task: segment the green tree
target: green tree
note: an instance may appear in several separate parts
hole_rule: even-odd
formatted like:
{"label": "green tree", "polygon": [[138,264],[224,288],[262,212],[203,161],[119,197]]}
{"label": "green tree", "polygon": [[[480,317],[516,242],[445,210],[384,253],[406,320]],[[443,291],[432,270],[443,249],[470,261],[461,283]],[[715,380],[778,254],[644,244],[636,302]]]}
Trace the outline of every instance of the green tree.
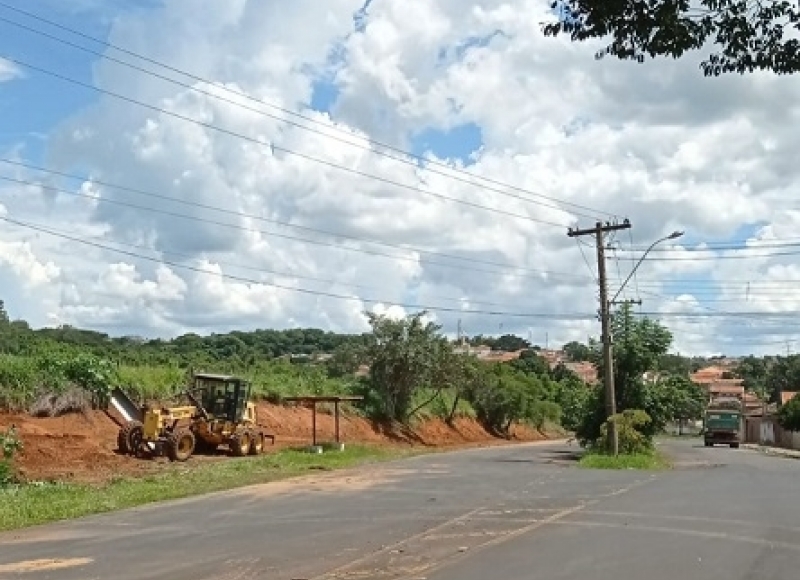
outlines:
{"label": "green tree", "polygon": [[766,390],[768,369],[767,362],[764,358],[758,358],[751,355],[740,360],[735,370],[735,376],[744,380],[744,385],[746,389],[760,394]]}
{"label": "green tree", "polygon": [[590,360],[592,352],[588,345],[576,341],[572,341],[563,345],[562,349],[565,353],[569,361],[574,362],[581,362]]}
{"label": "green tree", "polygon": [[489,366],[486,372],[480,373],[468,394],[468,398],[476,413],[478,419],[488,430],[503,436],[508,436],[512,425],[516,422],[526,422],[538,428],[542,427],[547,420],[557,420],[560,412],[558,405],[545,400],[542,382],[537,377],[526,375],[506,364],[497,364]]}
{"label": "green tree", "polygon": [[441,327],[425,320],[425,311],[398,320],[371,313],[367,314],[373,333],[372,343],[368,350],[370,364],[369,389],[374,397],[375,413],[386,418],[406,423],[413,411],[411,405],[414,397],[421,389],[433,385],[439,377],[437,373],[444,352],[452,348],[446,338],[439,333]]}
{"label": "green tree", "polygon": [[368,359],[366,348],[360,345],[351,343],[341,345],[335,349],[330,359],[326,362],[326,366],[329,376],[336,378],[351,376],[356,372],[361,365],[366,363]]}
{"label": "green tree", "polygon": [[795,36],[800,30],[800,10],[797,3],[786,0],[766,0],[755,2],[748,0],[633,0],[554,0],[551,5],[559,16],[557,21],[544,24],[543,29],[546,36],[568,35],[573,41],[608,39],[606,47],[596,54],[596,58],[609,55],[625,60],[643,61],[647,58],[665,57],[678,58],[691,51],[705,49],[709,44],[715,47],[709,57],[701,63],[701,69],[707,77],[733,72],[741,74],[765,69],[778,74],[791,74],[800,70],[800,43]]}
{"label": "green tree", "polygon": [[575,431],[579,429],[581,422],[587,411],[587,406],[592,399],[592,389],[577,377],[573,373],[571,376],[567,375],[556,383],[557,387],[555,401],[561,409],[561,425],[566,429],[570,431]]}
{"label": "green tree", "polygon": [[673,375],[683,376],[687,377],[693,371],[692,367],[691,360],[686,357],[675,354],[667,353],[660,357],[657,366],[657,370],[661,372]]}
{"label": "green tree", "polygon": [[[649,417],[646,427],[648,437],[652,436],[665,425],[669,418],[669,412],[661,392],[643,381],[643,374],[656,368],[659,360],[668,351],[672,341],[672,336],[669,330],[658,322],[648,318],[635,318],[630,305],[625,304],[613,315],[612,324],[615,388],[617,412],[621,413],[627,409],[637,409],[645,411]],[[599,438],[601,428],[606,418],[603,388],[595,390],[586,408],[586,412],[575,434],[583,444],[595,441]],[[593,357],[603,377],[603,367],[600,344],[593,340]]]}
{"label": "green tree", "polygon": [[796,395],[785,404],[781,406],[778,412],[778,422],[783,428],[794,432],[800,431],[800,396]]}
{"label": "green tree", "polygon": [[529,375],[543,377],[549,376],[550,370],[548,362],[534,351],[523,351],[518,359],[510,362],[510,365],[517,370]]}
{"label": "green tree", "polygon": [[653,397],[657,399],[657,405],[652,406],[662,412],[658,421],[659,427],[667,422],[677,422],[681,430],[687,421],[700,419],[706,406],[707,398],[704,389],[686,377],[673,375],[656,384],[649,387],[653,392]]}
{"label": "green tree", "polygon": [[776,357],[769,366],[765,380],[765,386],[772,402],[780,401],[781,392],[790,392],[800,390],[800,355],[793,355],[786,357]]}
{"label": "green tree", "polygon": [[492,346],[493,350],[499,350],[512,352],[524,349],[530,348],[530,343],[526,340],[513,334],[504,334],[497,339]]}

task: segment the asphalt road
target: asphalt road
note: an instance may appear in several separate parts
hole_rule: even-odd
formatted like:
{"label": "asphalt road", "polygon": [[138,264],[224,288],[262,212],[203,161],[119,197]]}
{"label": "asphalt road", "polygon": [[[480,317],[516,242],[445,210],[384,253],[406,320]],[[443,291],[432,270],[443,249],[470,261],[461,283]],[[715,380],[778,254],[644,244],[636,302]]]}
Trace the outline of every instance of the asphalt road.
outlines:
{"label": "asphalt road", "polygon": [[420,457],[338,474],[325,474],[296,483],[277,483],[0,535],[0,578],[148,580],[349,579],[505,580],[718,579],[795,580],[800,570],[800,462],[742,449],[705,448],[696,441],[665,442],[664,448],[677,459],[676,469],[662,473],[594,471],[577,468],[568,456],[577,448],[553,444],[484,449]]}

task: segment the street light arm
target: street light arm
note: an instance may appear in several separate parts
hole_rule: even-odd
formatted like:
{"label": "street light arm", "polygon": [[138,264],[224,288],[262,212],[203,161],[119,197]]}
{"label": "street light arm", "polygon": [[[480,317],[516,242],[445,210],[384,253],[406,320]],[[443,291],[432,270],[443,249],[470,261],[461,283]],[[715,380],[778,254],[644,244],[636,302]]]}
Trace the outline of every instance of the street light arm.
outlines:
{"label": "street light arm", "polygon": [[638,261],[616,293],[609,303],[614,303],[645,259],[646,257],[655,246],[665,241],[678,238],[682,236],[684,232],[675,231],[669,235],[657,240],[651,244]]}

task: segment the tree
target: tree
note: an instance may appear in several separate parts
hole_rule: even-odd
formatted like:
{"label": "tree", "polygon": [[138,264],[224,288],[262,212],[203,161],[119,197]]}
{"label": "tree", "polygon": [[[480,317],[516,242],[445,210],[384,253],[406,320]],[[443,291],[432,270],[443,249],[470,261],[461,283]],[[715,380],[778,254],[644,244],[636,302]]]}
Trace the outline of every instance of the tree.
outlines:
{"label": "tree", "polygon": [[490,431],[503,436],[509,436],[511,426],[516,422],[526,422],[538,428],[542,427],[546,420],[558,420],[560,410],[556,404],[545,400],[542,382],[536,377],[526,375],[506,364],[500,363],[484,367],[488,370],[483,372],[473,384],[467,397],[475,410],[478,420]]}
{"label": "tree", "polygon": [[800,396],[796,395],[779,409],[778,414],[778,421],[781,426],[787,430],[795,432],[800,431]]}
{"label": "tree", "polygon": [[585,384],[577,375],[572,374],[566,376],[557,382],[557,387],[555,401],[561,409],[561,425],[566,429],[570,431],[576,431],[579,427],[583,418],[586,413],[587,406],[591,400],[592,393],[592,389]]}
{"label": "tree", "polygon": [[569,361],[574,362],[580,362],[589,360],[591,355],[591,350],[589,346],[576,341],[572,341],[563,345],[562,349],[565,353]]}
{"label": "tree", "polygon": [[526,374],[534,376],[549,376],[550,372],[549,365],[545,359],[532,351],[523,351],[519,358],[510,363],[512,367]]}
{"label": "tree", "polygon": [[767,363],[765,359],[761,358],[757,358],[751,355],[740,360],[735,370],[734,374],[739,378],[743,379],[745,388],[750,391],[758,393],[764,392],[766,388],[767,374]]}
{"label": "tree", "polygon": [[356,372],[361,365],[367,363],[367,357],[366,348],[356,344],[344,344],[336,348],[333,353],[331,358],[327,361],[326,366],[329,376],[336,378],[351,376]]}
{"label": "tree", "polygon": [[513,334],[504,334],[494,341],[492,346],[493,350],[500,350],[510,352],[530,348],[530,343],[526,340]]}
{"label": "tree", "polygon": [[[672,336],[668,329],[656,321],[648,318],[635,319],[630,305],[626,304],[612,317],[612,324],[615,388],[617,412],[621,413],[627,409],[637,409],[645,411],[650,418],[645,427],[647,436],[652,436],[664,427],[670,415],[661,394],[651,385],[645,384],[642,378],[645,372],[655,369],[661,357],[668,351],[672,341]],[[585,409],[585,414],[576,433],[577,438],[584,444],[596,441],[601,433],[601,427],[606,419],[605,405],[603,389],[599,388],[594,391]],[[597,363],[602,377],[603,373],[601,346],[594,340],[591,345],[593,349],[592,357]]]}
{"label": "tree", "polygon": [[413,412],[412,403],[414,397],[422,388],[431,386],[442,376],[436,372],[441,368],[442,357],[453,348],[444,336],[438,333],[441,327],[425,320],[427,313],[423,311],[400,320],[370,313],[366,314],[372,327],[373,337],[368,353],[371,363],[369,380],[370,394],[377,398],[373,402],[376,415],[406,423]]}
{"label": "tree", "polygon": [[780,393],[785,392],[800,391],[800,355],[793,355],[786,357],[776,357],[768,369],[765,381],[766,390],[769,394],[772,402],[776,402],[780,400]]}
{"label": "tree", "polygon": [[700,419],[706,406],[706,394],[704,389],[686,377],[680,376],[671,376],[648,388],[653,391],[652,396],[655,400],[651,408],[660,412],[657,418],[659,426],[664,425],[668,422],[677,422],[681,431],[685,421]]}
{"label": "tree", "polygon": [[[635,403],[641,403],[640,391],[637,387],[642,384],[642,376],[647,372],[655,369],[660,358],[668,351],[672,341],[672,336],[669,330],[658,322],[648,318],[635,319],[630,305],[626,304],[612,317],[612,329],[614,344],[614,368],[616,401],[620,412],[626,408],[638,408]],[[604,369],[600,368],[601,376]]]}
{"label": "tree", "polygon": [[694,0],[553,0],[552,7],[558,16],[558,21],[543,24],[545,36],[568,35],[574,42],[595,39],[610,39],[605,48],[595,54],[598,59],[608,54],[623,60],[642,62],[647,58],[666,57],[677,58],[711,44],[717,48],[700,66],[705,76],[715,76],[733,72],[741,74],[765,69],[778,74],[791,74],[800,70],[800,41],[791,37],[800,31],[800,10],[796,2],[785,0]]}
{"label": "tree", "polygon": [[681,376],[688,376],[692,371],[692,365],[690,359],[676,354],[668,354],[661,356],[657,366],[658,370],[669,374]]}

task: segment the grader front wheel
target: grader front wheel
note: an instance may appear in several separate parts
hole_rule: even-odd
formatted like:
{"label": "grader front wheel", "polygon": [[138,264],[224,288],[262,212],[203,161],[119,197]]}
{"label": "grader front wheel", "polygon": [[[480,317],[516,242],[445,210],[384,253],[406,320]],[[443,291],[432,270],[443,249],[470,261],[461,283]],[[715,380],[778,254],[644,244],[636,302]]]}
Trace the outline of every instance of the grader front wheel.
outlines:
{"label": "grader front wheel", "polygon": [[170,460],[175,461],[185,461],[191,456],[194,451],[196,443],[194,434],[191,430],[185,429],[181,429],[171,432],[166,440],[165,445],[166,453]]}
{"label": "grader front wheel", "polygon": [[247,455],[250,449],[252,438],[250,432],[246,431],[241,431],[234,434],[231,439],[230,446],[232,452],[234,456],[241,457]]}
{"label": "grader front wheel", "polygon": [[118,434],[118,448],[121,453],[126,454],[135,454],[138,450],[143,439],[143,426],[141,422],[133,420],[126,423],[120,430]]}
{"label": "grader front wheel", "polygon": [[259,431],[253,434],[251,444],[249,450],[249,455],[260,455],[263,451],[265,442],[265,438],[263,433]]}

